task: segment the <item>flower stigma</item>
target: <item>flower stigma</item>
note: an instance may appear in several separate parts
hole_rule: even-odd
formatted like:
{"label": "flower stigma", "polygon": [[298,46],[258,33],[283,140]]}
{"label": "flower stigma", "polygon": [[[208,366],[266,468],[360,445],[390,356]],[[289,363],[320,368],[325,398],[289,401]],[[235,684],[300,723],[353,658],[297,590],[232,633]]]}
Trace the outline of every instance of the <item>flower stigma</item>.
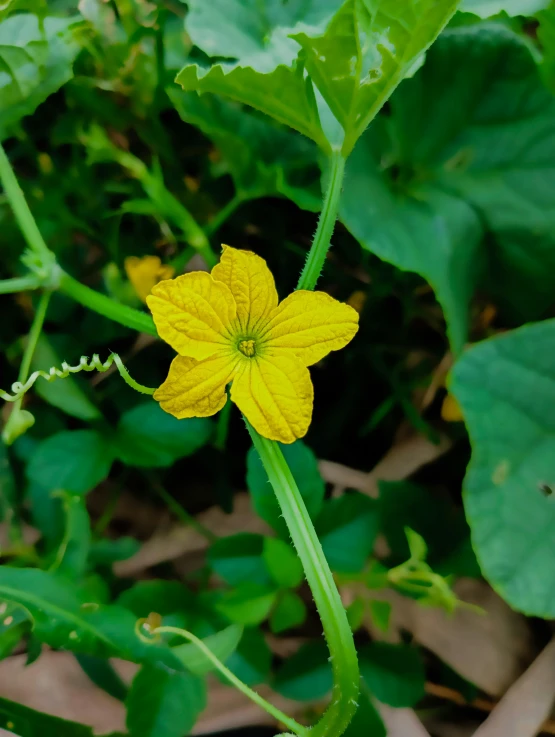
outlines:
{"label": "flower stigma", "polygon": [[256,352],[256,347],[254,339],[248,339],[246,340],[241,340],[238,345],[240,352],[247,357],[251,358],[255,356]]}

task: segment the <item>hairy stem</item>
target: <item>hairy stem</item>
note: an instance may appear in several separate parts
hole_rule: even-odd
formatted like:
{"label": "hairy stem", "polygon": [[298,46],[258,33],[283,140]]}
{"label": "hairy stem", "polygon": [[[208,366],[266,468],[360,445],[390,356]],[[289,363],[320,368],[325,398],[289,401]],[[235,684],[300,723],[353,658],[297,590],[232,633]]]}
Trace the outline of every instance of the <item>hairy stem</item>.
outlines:
{"label": "hairy stem", "polygon": [[330,245],[336,221],[346,161],[340,151],[333,151],[330,158],[330,169],[328,185],[316,232],[304,267],[296,289],[310,290],[314,289],[322,271]]}
{"label": "hairy stem", "polygon": [[5,193],[11,206],[20,229],[31,250],[40,258],[50,260],[52,257],[51,253],[46,245],[33,216],[30,210],[2,145],[0,143],[0,179],[4,188]]}
{"label": "hairy stem", "polygon": [[262,437],[246,422],[254,445],[261,459],[275,493],[294,545],[301,561],[321,619],[329,649],[334,677],[332,702],[321,719],[310,731],[311,737],[339,737],[346,729],[356,711],[360,680],[357,656],[350,625],[330,568],[300,492],[278,444]]}

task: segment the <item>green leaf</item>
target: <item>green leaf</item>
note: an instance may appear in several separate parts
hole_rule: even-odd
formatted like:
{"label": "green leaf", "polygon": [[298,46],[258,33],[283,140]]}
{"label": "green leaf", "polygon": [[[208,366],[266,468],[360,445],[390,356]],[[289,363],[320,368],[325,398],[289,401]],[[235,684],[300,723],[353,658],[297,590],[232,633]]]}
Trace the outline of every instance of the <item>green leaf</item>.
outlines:
{"label": "green leaf", "polygon": [[[37,711],[26,706],[0,697],[0,728],[4,728],[10,732],[16,734],[20,737],[60,737],[94,737],[94,732],[91,727],[81,724],[69,721]],[[103,737],[125,737],[120,734],[112,733]]]}
{"label": "green leaf", "polygon": [[182,91],[174,87],[166,90],[182,120],[196,126],[213,141],[229,167],[238,195],[245,199],[279,195],[287,197],[295,202],[301,208],[316,211],[321,208],[320,174],[317,162],[318,150],[311,142],[291,131],[277,126],[270,121],[254,114],[229,101],[207,94],[200,96],[195,93]]}
{"label": "green leaf", "polygon": [[236,585],[246,582],[254,582],[261,585],[269,585],[271,581],[263,557],[265,542],[264,536],[248,533],[241,533],[221,538],[211,545],[208,557],[209,563],[217,574],[226,582],[231,585]]}
{"label": "green leaf", "polygon": [[[228,627],[204,638],[203,642],[210,650],[221,662],[225,662],[237,648],[242,638],[244,630],[242,626],[233,624]],[[195,675],[203,675],[215,669],[214,665],[194,643],[185,643],[185,644],[173,647],[172,651],[186,667],[189,671]]]}
{"label": "green leaf", "polygon": [[91,542],[89,553],[89,561],[92,566],[100,565],[104,566],[111,565],[116,562],[126,560],[136,554],[140,549],[141,545],[139,541],[132,537],[126,536],[115,539],[103,538]]}
{"label": "green leaf", "polygon": [[186,18],[186,28],[194,44],[210,56],[225,57],[238,60],[242,66],[251,66],[261,72],[271,71],[280,64],[291,64],[298,55],[298,45],[288,37],[297,25],[317,27],[326,23],[331,15],[339,6],[342,0],[289,0],[285,3],[281,0],[267,0],[263,3],[253,0],[213,0],[209,3],[199,0],[189,0],[189,12]]}
{"label": "green leaf", "polygon": [[320,699],[330,692],[333,684],[332,672],[327,648],[324,642],[316,641],[303,644],[295,654],[289,658],[285,662],[277,672],[272,687],[279,693],[285,697],[300,701],[310,701]]}
{"label": "green leaf", "polygon": [[361,135],[397,86],[410,71],[423,52],[431,45],[457,8],[458,0],[347,0],[330,22],[323,35],[314,38],[304,32],[293,36],[300,43],[306,55],[305,60],[309,74],[334,114],[345,130],[344,154],[348,155]]}
{"label": "green leaf", "polygon": [[425,674],[423,662],[419,652],[416,648],[406,645],[395,645],[383,642],[373,642],[363,647],[359,652],[359,658],[361,674],[368,688],[373,695],[382,702],[394,707],[412,707],[424,696]]}
{"label": "green leaf", "polygon": [[82,577],[86,571],[91,538],[90,518],[87,510],[84,497],[66,492],[55,492],[61,499],[64,512],[64,532],[50,570],[54,570],[65,575],[69,578],[78,579]]}
{"label": "green leaf", "polygon": [[[451,345],[455,352],[460,352],[467,338],[468,326],[468,305],[480,273],[480,264],[478,252],[482,231],[478,215],[469,204],[425,181],[410,181],[406,184],[396,180],[397,171],[393,157],[394,143],[387,137],[383,121],[379,119],[360,140],[348,161],[343,195],[340,206],[341,220],[363,247],[401,269],[418,272],[430,283],[444,311]],[[384,160],[390,167],[384,169]]]}
{"label": "green leaf", "polygon": [[190,732],[200,712],[206,706],[206,694],[204,682],[189,673],[174,673],[148,665],[141,668],[133,680],[126,702],[127,708],[127,727],[132,737],[182,737]]}
{"label": "green leaf", "polygon": [[322,150],[329,151],[329,146],[322,130],[313,90],[309,80],[305,79],[302,66],[295,62],[291,68],[282,64],[269,73],[261,73],[250,67],[231,67],[219,63],[206,70],[196,64],[187,65],[177,74],[176,81],[185,91],[209,92],[225,96],[255,108],[268,115],[277,121],[294,129],[316,142]]}
{"label": "green leaf", "polygon": [[31,625],[30,619],[26,610],[22,607],[12,603],[4,602],[0,607],[0,661],[8,657],[26,634],[30,631]]}
{"label": "green leaf", "polygon": [[[103,417],[86,393],[85,386],[80,378],[71,375],[64,379],[56,379],[51,382],[39,378],[35,385],[35,390],[40,397],[53,406],[57,407],[71,416],[88,421]],[[59,368],[61,364],[60,359],[44,333],[39,338],[33,357],[31,367],[32,371],[41,370],[48,372],[49,368],[54,366]]]}
{"label": "green leaf", "polygon": [[162,410],[158,404],[152,400],[135,407],[122,415],[116,431],[114,451],[123,462],[129,465],[143,467],[164,467],[172,465],[177,459],[191,455],[207,443],[211,435],[213,426],[209,418],[194,418],[179,420]]}
{"label": "green leaf", "polygon": [[75,655],[76,659],[83,671],[93,683],[110,695],[120,701],[124,701],[128,692],[128,688],[109,661],[94,656],[86,655]]}
{"label": "green leaf", "polygon": [[514,608],[532,615],[548,618],[555,616],[555,572],[552,562],[555,552],[555,505],[552,498],[541,493],[554,487],[555,421],[551,410],[555,401],[555,368],[553,361],[555,346],[555,320],[527,326],[478,344],[465,353],[455,366],[450,377],[450,388],[462,408],[472,444],[472,456],[464,484],[464,504],[472,535],[473,546],[483,572],[493,586]]}
{"label": "green leaf", "polygon": [[263,557],[266,568],[277,585],[283,588],[295,588],[300,585],[304,578],[304,573],[301,561],[294,550],[290,545],[279,539],[271,538],[264,538],[264,544]]}
{"label": "green leaf", "polygon": [[321,513],[316,520],[316,527],[324,552],[332,570],[340,572],[353,573],[361,570],[372,551],[379,524],[376,502],[363,494],[355,493],[345,495],[336,499],[331,499],[326,501]]}
{"label": "green leaf", "polygon": [[276,600],[277,592],[267,587],[256,583],[244,582],[231,591],[225,593],[215,606],[217,610],[233,622],[248,626],[257,625],[267,618]]}
{"label": "green leaf", "polygon": [[18,13],[4,20],[0,25],[0,67],[3,73],[0,78],[0,141],[10,134],[16,125],[24,116],[32,114],[38,106],[50,95],[73,77],[73,62],[80,49],[73,32],[77,29],[80,16],[68,18],[47,17],[40,20],[37,16],[27,13]]}
{"label": "green leaf", "polygon": [[388,633],[392,610],[392,606],[390,602],[377,599],[371,599],[368,603],[369,611],[372,622],[377,629],[384,633]]}
{"label": "green leaf", "polygon": [[47,491],[60,489],[78,494],[86,494],[108,476],[113,460],[112,452],[107,440],[99,433],[93,430],[76,430],[57,433],[39,444],[27,468],[27,476],[29,480],[38,484]]}
{"label": "green leaf", "polygon": [[549,8],[539,13],[537,19],[539,24],[537,28],[537,36],[543,51],[543,57],[540,69],[545,82],[552,92],[555,90],[555,5],[551,4]]}
{"label": "green leaf", "polygon": [[[260,629],[253,627],[246,628],[242,638],[237,648],[227,660],[226,665],[237,677],[249,686],[254,686],[267,680],[270,672],[272,657],[272,653]],[[222,677],[224,683],[229,682]]]}
{"label": "green leaf", "polygon": [[472,13],[483,18],[487,18],[503,12],[510,16],[517,16],[519,15],[528,16],[546,8],[550,5],[551,0],[462,0],[459,11]]}
{"label": "green leaf", "polygon": [[307,613],[306,607],[302,599],[295,592],[286,590],[281,595],[270,617],[270,627],[272,632],[277,634],[283,631],[300,625],[305,621]]}
{"label": "green leaf", "polygon": [[[297,484],[311,518],[315,519],[321,510],[325,491],[325,486],[318,469],[317,460],[313,452],[301,440],[289,445],[280,445],[281,450]],[[265,521],[284,539],[289,540],[290,537],[276,498],[261,461],[254,448],[251,448],[247,456],[247,484],[252,496],[255,510],[260,517]]]}
{"label": "green leaf", "polygon": [[[402,269],[418,272],[430,282],[445,312],[452,347],[457,354],[466,340],[468,301],[481,278],[482,264],[488,258],[488,273],[496,276],[486,286],[512,319],[536,317],[552,300],[555,266],[555,171],[549,163],[555,155],[555,137],[552,123],[555,113],[555,100],[543,86],[527,43],[504,27],[491,24],[454,28],[444,33],[428,52],[426,64],[412,79],[405,81],[391,100],[391,119],[378,119],[361,140],[348,163],[340,217],[362,246]],[[488,236],[488,250],[478,248],[485,232]]]}
{"label": "green leaf", "polygon": [[55,649],[63,648],[74,652],[105,657],[119,657],[136,662],[161,662],[172,668],[179,670],[183,667],[168,647],[142,641],[135,632],[136,617],[129,611],[117,606],[99,605],[78,590],[73,582],[47,572],[35,569],[17,569],[4,566],[0,568],[0,599],[22,605],[32,619],[34,636],[44,643]]}

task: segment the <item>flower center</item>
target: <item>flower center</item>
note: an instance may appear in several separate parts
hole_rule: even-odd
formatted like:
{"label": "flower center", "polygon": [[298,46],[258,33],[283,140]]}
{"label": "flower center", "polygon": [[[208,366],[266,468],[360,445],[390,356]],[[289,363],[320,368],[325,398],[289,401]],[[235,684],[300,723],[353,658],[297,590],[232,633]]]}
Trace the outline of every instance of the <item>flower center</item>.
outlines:
{"label": "flower center", "polygon": [[256,351],[255,341],[252,339],[245,340],[241,340],[238,345],[239,350],[247,357],[251,358],[255,355]]}

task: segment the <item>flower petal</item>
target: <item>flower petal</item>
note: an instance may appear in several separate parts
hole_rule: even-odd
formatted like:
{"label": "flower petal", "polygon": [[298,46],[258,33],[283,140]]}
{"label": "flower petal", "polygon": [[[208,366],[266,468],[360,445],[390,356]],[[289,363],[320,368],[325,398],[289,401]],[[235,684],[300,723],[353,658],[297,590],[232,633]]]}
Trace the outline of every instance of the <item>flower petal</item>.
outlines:
{"label": "flower petal", "polygon": [[172,361],[167,379],[154,393],[154,399],[158,401],[163,410],[180,419],[194,417],[203,417],[210,416],[221,410],[228,399],[224,389],[232,378],[236,363],[230,353],[226,351],[199,362],[191,358],[178,356]]}
{"label": "flower petal", "polygon": [[130,256],[125,259],[124,266],[127,276],[141,301],[146,302],[146,298],[150,293],[155,284],[164,279],[171,279],[174,273],[174,269],[169,265],[164,265],[158,256],[152,255],[148,255],[143,257]]}
{"label": "flower petal", "polygon": [[313,397],[313,388],[309,371],[294,355],[281,352],[266,351],[264,355],[255,359],[243,360],[233,381],[231,389],[231,397],[256,430],[264,437],[284,443],[290,443],[306,434],[312,417]]}
{"label": "flower petal", "polygon": [[255,327],[259,320],[269,315],[271,311],[277,307],[278,299],[273,276],[266,264],[265,260],[252,252],[233,248],[228,246],[223,246],[223,252],[219,263],[212,270],[212,275],[214,279],[224,283],[228,286],[234,296],[237,307],[237,316],[244,330]]}
{"label": "flower petal", "polygon": [[236,316],[236,306],[232,294],[225,284],[215,281],[207,272],[194,272],[161,282],[154,287],[151,294],[147,299],[147,303],[152,313],[160,337],[172,346],[180,355],[202,360],[214,354],[230,341],[229,327]]}
{"label": "flower petal", "polygon": [[324,292],[315,292],[300,290],[291,294],[283,300],[271,316],[263,336],[269,348],[289,349],[297,355],[305,366],[309,366],[317,362],[331,351],[343,348],[354,336],[358,329],[359,315],[353,308],[336,300]]}

